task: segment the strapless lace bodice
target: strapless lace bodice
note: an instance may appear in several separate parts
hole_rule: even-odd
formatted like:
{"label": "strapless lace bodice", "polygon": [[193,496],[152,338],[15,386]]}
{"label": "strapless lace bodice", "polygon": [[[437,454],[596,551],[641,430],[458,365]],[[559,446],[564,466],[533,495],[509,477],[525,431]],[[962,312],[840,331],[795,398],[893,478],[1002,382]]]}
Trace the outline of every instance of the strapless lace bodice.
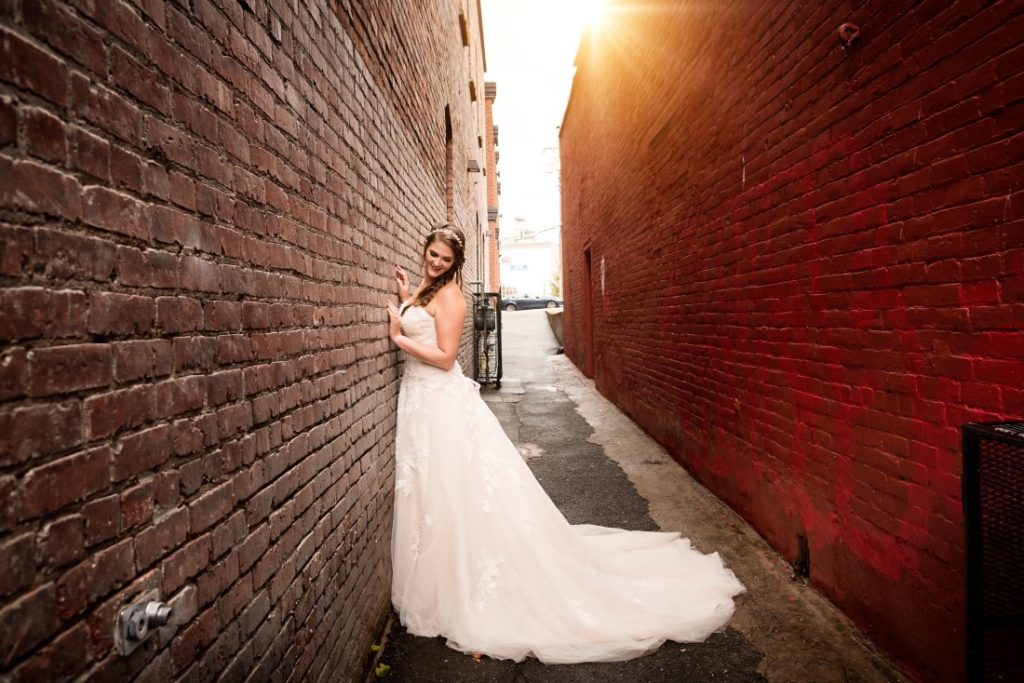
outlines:
{"label": "strapless lace bodice", "polygon": [[403,333],[415,341],[421,343],[433,345],[437,344],[435,320],[422,306],[409,306],[403,303],[401,309],[401,325]]}
{"label": "strapless lace bodice", "polygon": [[[403,303],[400,309],[401,313],[401,326],[403,334],[416,342],[433,346],[437,346],[437,337],[435,319],[421,306],[410,306]],[[421,361],[406,353],[405,376],[427,379],[444,379],[454,374],[458,378],[463,377],[463,372],[457,361],[450,370],[444,370]]]}

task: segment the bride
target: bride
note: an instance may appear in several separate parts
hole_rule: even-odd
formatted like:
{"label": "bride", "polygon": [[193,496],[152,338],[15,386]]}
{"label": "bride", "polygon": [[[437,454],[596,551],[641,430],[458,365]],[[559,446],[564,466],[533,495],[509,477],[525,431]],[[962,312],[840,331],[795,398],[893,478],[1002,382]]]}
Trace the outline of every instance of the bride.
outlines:
{"label": "bride", "polygon": [[418,636],[446,636],[448,646],[460,651],[519,661],[531,655],[548,664],[626,660],[653,651],[666,641],[701,641],[724,626],[734,612],[733,597],[745,589],[716,553],[702,554],[676,532],[631,531],[587,524],[571,525],[551,501],[479,394],[479,386],[464,375],[456,359],[466,311],[460,276],[464,260],[464,235],[449,223],[433,229],[424,241],[422,282],[410,296],[408,274],[396,267],[401,307],[389,302],[390,339],[407,354],[398,401],[396,449],[392,601],[406,630]]}

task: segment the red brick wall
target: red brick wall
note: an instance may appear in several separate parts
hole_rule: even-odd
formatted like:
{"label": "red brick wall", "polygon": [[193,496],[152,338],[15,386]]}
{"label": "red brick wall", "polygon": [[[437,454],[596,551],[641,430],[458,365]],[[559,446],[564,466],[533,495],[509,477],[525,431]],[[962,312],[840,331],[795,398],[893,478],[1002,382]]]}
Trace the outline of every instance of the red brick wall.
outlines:
{"label": "red brick wall", "polygon": [[[101,680],[210,680],[223,670],[230,681],[290,672],[302,679],[348,680],[359,675],[389,607],[393,431],[399,357],[387,340],[383,303],[393,295],[395,262],[416,273],[425,229],[445,218],[445,105],[452,109],[454,169],[477,153],[482,112],[466,91],[481,45],[462,46],[457,8],[446,2],[408,3],[260,0],[14,0],[0,3],[0,516],[0,670],[14,681],[71,679],[82,675]],[[115,655],[111,641],[117,611],[148,587],[175,606],[175,621],[127,659]],[[468,228],[486,208],[465,173],[454,173],[453,213]],[[475,232],[467,230],[469,254],[476,254]]]}
{"label": "red brick wall", "polygon": [[[746,3],[620,2],[604,27],[585,40],[561,136],[563,192],[566,354],[582,367],[587,366],[586,293],[592,287],[596,386],[638,421],[709,488],[735,508],[792,561],[800,534],[809,539],[812,582],[923,681],[962,679],[964,609],[959,427],[966,422],[1024,416],[1024,198],[1018,181],[1024,171],[1024,17],[1019,3],[878,2]],[[848,51],[841,46],[836,30],[844,21],[858,24],[862,34]],[[586,283],[584,250],[593,254],[592,282]]]}

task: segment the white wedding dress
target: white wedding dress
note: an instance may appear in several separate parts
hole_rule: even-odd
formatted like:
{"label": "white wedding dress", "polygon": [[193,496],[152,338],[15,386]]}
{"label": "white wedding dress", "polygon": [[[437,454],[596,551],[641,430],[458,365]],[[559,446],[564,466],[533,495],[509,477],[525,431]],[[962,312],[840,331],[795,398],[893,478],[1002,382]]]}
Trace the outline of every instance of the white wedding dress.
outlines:
{"label": "white wedding dress", "polygon": [[[650,652],[667,640],[700,641],[724,626],[734,612],[732,597],[745,590],[732,571],[724,567],[718,553],[702,554],[676,532],[631,531],[587,524],[571,525],[552,502],[479,394],[479,384],[464,376],[458,364],[446,371],[407,356],[398,401],[396,453],[392,601],[407,631],[420,636],[446,636],[448,646],[457,650],[519,661],[531,655],[548,664],[625,660]],[[419,343],[437,345],[435,321],[423,307],[402,305],[402,332]]]}

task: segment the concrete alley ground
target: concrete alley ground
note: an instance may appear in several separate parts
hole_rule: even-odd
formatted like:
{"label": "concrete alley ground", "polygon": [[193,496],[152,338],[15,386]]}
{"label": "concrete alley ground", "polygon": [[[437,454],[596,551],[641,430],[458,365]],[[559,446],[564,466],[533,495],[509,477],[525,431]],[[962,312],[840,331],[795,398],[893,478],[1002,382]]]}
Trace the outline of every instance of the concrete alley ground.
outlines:
{"label": "concrete alley ground", "polygon": [[503,314],[505,376],[501,390],[485,390],[483,395],[543,486],[570,522],[650,530],[681,530],[703,552],[717,551],[748,589],[738,597],[736,614],[726,629],[702,643],[666,643],[653,654],[626,662],[551,666],[530,658],[520,663],[484,657],[479,661],[446,647],[443,638],[419,638],[406,633],[395,617],[379,660],[391,667],[385,680],[409,682],[644,681],[869,683],[908,681],[835,607],[807,585],[792,579],[792,568],[739,517],[695,481],[627,417],[597,392],[592,384],[558,350],[543,310]]}

